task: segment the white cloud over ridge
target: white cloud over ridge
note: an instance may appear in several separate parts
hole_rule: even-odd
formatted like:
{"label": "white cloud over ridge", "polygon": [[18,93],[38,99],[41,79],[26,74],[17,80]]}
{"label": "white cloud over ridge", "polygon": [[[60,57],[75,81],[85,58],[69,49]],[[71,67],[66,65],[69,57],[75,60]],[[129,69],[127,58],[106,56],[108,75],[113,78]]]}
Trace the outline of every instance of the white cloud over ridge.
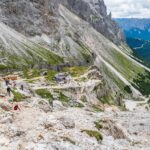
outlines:
{"label": "white cloud over ridge", "polygon": [[150,18],[150,0],[104,0],[109,12],[111,11],[112,12],[112,16],[115,18]]}

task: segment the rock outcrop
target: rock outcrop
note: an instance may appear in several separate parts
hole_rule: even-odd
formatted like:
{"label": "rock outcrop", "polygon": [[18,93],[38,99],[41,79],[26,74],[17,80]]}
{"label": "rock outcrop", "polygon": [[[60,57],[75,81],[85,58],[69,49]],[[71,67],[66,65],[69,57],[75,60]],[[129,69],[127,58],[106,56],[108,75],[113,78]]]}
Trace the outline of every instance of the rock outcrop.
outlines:
{"label": "rock outcrop", "polygon": [[60,24],[58,20],[59,13],[58,12],[58,8],[61,3],[74,13],[83,19],[91,24],[97,31],[101,33],[107,38],[114,42],[114,43],[118,44],[120,43],[122,39],[122,35],[118,27],[114,21],[112,19],[110,15],[107,15],[107,12],[106,7],[103,0],[95,0],[97,1],[89,0],[79,0],[81,1],[75,0],[29,0],[17,0],[13,1],[1,1],[0,4],[0,19],[6,24],[27,36],[35,36],[44,34],[49,35],[55,34],[59,30],[59,26]]}
{"label": "rock outcrop", "polygon": [[11,27],[12,28],[23,34],[27,36],[33,36],[40,35],[43,33],[47,34],[51,34],[55,32],[57,22],[54,17],[55,16],[51,8],[53,7],[52,3],[50,3],[50,0],[46,1],[48,0],[22,0],[8,1],[4,0],[0,2],[0,20]]}
{"label": "rock outcrop", "polygon": [[121,31],[115,22],[112,20],[111,15],[107,15],[107,9],[105,4],[103,0],[79,0],[81,1],[75,0],[67,0],[67,8],[69,9],[77,15],[81,17],[83,19],[90,23],[96,30],[102,34],[107,38],[114,42],[115,44],[119,44],[123,39],[123,35]]}

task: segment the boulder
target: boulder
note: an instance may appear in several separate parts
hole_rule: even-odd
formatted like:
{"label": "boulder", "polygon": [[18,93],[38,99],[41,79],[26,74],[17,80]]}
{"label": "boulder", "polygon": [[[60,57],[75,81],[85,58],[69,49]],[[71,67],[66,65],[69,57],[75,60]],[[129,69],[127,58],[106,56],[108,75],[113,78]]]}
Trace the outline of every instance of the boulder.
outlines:
{"label": "boulder", "polygon": [[98,70],[94,69],[95,70],[90,70],[87,75],[87,76],[90,80],[91,78],[94,79],[92,78],[97,79],[102,79],[102,76]]}
{"label": "boulder", "polygon": [[62,103],[63,102],[61,102],[57,100],[56,100],[54,101],[53,102],[53,109],[54,111],[58,111],[65,110],[65,108]]}
{"label": "boulder", "polygon": [[87,98],[86,95],[82,95],[80,98],[81,101],[83,102],[87,102]]}
{"label": "boulder", "polygon": [[40,110],[41,108],[45,113],[50,112],[52,111],[52,107],[50,106],[48,102],[42,101],[40,101],[39,106]]}
{"label": "boulder", "polygon": [[12,107],[10,103],[8,102],[3,102],[5,101],[1,102],[0,103],[0,108],[6,111],[11,111],[12,109]]}
{"label": "boulder", "polygon": [[65,117],[63,117],[59,119],[65,128],[70,129],[75,128],[75,123],[73,119]]}

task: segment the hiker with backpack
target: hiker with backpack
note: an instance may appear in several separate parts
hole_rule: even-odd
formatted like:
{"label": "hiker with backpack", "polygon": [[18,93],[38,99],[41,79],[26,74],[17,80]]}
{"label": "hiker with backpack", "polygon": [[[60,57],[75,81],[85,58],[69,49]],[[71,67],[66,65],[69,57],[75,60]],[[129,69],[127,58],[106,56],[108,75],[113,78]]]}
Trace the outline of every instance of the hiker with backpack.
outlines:
{"label": "hiker with backpack", "polygon": [[13,108],[14,111],[20,110],[19,111],[21,110],[18,104],[16,104]]}
{"label": "hiker with backpack", "polygon": [[4,79],[5,81],[6,86],[7,86],[11,83],[9,83],[9,79]]}
{"label": "hiker with backpack", "polygon": [[24,91],[24,87],[22,83],[20,88],[23,92]]}
{"label": "hiker with backpack", "polygon": [[13,81],[13,88],[15,89],[17,84],[15,83],[17,82]]}
{"label": "hiker with backpack", "polygon": [[7,93],[10,98],[11,95],[11,89],[9,85],[7,88]]}
{"label": "hiker with backpack", "polygon": [[12,111],[15,112],[20,112],[21,110],[21,106],[16,102],[15,101],[12,105]]}

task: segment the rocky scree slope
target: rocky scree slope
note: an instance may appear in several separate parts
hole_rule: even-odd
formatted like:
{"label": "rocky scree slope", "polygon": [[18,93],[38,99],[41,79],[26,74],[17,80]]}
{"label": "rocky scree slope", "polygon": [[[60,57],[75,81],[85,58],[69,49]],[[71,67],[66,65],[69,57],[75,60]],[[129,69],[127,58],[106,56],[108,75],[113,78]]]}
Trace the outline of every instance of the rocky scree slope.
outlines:
{"label": "rocky scree slope", "polygon": [[[106,30],[102,28],[105,32],[103,36],[98,30],[95,30],[91,25],[95,26],[85,17],[88,16],[87,12],[91,12],[91,16],[95,11],[97,15],[100,14],[96,12],[102,11],[100,13],[103,18],[103,23],[107,20],[109,25],[111,25],[105,11],[106,9],[104,4],[103,6],[103,1],[99,1],[96,3],[92,3],[92,1],[81,1],[83,9],[78,9],[77,1],[76,4],[68,0],[59,1],[47,1],[36,1],[36,0],[24,1],[0,1],[1,16],[1,20],[6,24],[21,33],[14,32],[18,35],[24,34],[24,38],[29,40],[32,43],[38,43],[48,49],[50,53],[56,53],[60,56],[54,56],[54,60],[62,60],[57,58],[63,57],[65,62],[68,62],[73,65],[89,65],[94,64],[98,66],[101,72],[114,92],[120,90],[124,93],[131,95],[130,90],[125,90],[127,84],[131,89],[133,91],[132,96],[136,96],[140,94],[136,89],[137,88],[139,90],[144,89],[140,92],[144,92],[148,84],[149,87],[149,77],[146,73],[150,70],[143,66],[124,53],[128,48],[124,47],[126,46],[119,47],[106,38],[106,34],[110,35],[107,30],[111,31],[109,27]],[[10,51],[16,53],[16,49],[12,48],[9,49],[5,48],[5,53],[10,52]],[[17,51],[21,52],[21,48],[24,52],[28,51],[21,45]],[[37,54],[41,51],[36,52],[36,50],[34,56],[39,55],[44,58],[43,53]],[[8,41],[9,37],[5,35],[1,37]],[[139,77],[145,76],[145,80],[139,81]],[[33,49],[30,43],[29,50]],[[42,62],[40,58],[37,64]],[[100,28],[104,25],[99,24]],[[145,94],[149,95],[149,91]],[[112,31],[115,32],[115,31],[112,27]],[[99,8],[104,7],[103,10]],[[81,18],[85,19],[86,21],[82,20]],[[17,62],[19,60],[14,60]],[[51,60],[50,58],[47,60]]]}
{"label": "rocky scree slope", "polygon": [[[1,150],[5,150],[9,149],[14,150],[18,149],[21,150],[33,150],[31,149],[40,150],[65,150],[77,150],[88,149],[92,150],[99,149],[103,150],[110,149],[122,150],[126,148],[130,150],[134,149],[138,150],[142,149],[149,150],[150,141],[149,140],[150,136],[149,134],[150,119],[149,112],[144,109],[139,113],[138,107],[143,107],[144,102],[141,106],[137,106],[133,112],[123,111],[121,112],[116,106],[108,106],[97,99],[97,96],[101,98],[107,93],[106,89],[107,89],[102,76],[97,69],[97,67],[93,66],[84,71],[84,73],[75,77],[71,76],[70,81],[61,85],[55,82],[48,82],[44,76],[40,76],[32,79],[32,82],[25,78],[18,78],[15,92],[22,95],[23,99],[16,97],[16,94],[12,94],[18,102],[17,104],[21,107],[21,111],[11,111],[13,103],[10,101],[0,99],[0,134],[1,132],[0,146]],[[24,91],[20,90],[20,84],[26,85]],[[4,82],[0,82],[1,86],[4,90],[6,86]],[[134,103],[138,103],[136,100]]]}
{"label": "rocky scree slope", "polygon": [[[21,78],[17,80],[17,87],[15,91],[27,96],[17,103],[21,106],[21,111],[12,112],[12,103],[6,100],[0,100],[0,134],[1,132],[0,148],[3,150],[9,149],[14,150],[18,149],[23,150],[33,150],[31,149],[40,150],[77,150],[88,149],[93,150],[98,149],[104,150],[109,149],[122,150],[126,148],[130,150],[134,149],[139,150],[143,149],[145,150],[149,150],[150,143],[149,139],[150,137],[149,132],[150,120],[149,111],[145,111],[145,109],[139,113],[138,107],[145,107],[141,102],[142,106],[137,106],[135,111],[130,112],[126,111],[122,112],[115,106],[109,106],[106,104],[102,104],[97,98],[97,94],[101,94],[102,97],[107,93],[105,84],[101,75],[94,65],[93,67],[88,69],[83,75],[76,77],[72,77],[70,82],[62,84],[52,83],[53,82],[48,83],[44,76],[41,76],[37,78],[32,78],[33,82],[30,83],[29,80]],[[22,83],[26,85],[25,91],[21,91],[18,85]],[[2,87],[6,85],[2,83]],[[138,103],[136,100],[134,103]]]}

